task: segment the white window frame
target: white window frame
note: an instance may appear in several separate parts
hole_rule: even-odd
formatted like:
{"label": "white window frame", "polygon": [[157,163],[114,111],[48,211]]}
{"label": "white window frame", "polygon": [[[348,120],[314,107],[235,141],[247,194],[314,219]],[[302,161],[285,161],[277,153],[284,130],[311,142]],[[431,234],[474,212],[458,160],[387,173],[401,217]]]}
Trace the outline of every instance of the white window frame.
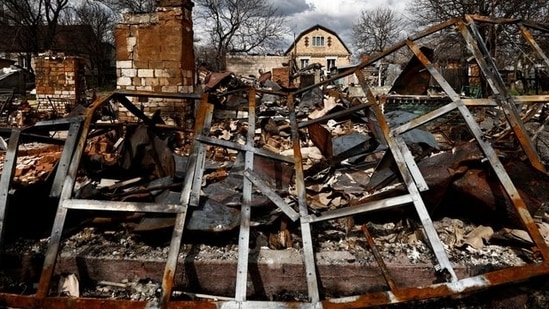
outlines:
{"label": "white window frame", "polygon": [[328,66],[328,61],[333,60],[333,67],[337,67],[336,62],[337,64],[337,57],[325,57],[326,65],[326,69],[324,71],[324,75],[326,75],[327,76],[330,72],[331,71],[331,67]]}
{"label": "white window frame", "polygon": [[331,67],[329,65],[329,61],[333,60],[333,67],[336,67],[337,59],[337,57],[327,57],[325,58],[326,60],[326,71],[330,71],[331,69]]}
{"label": "white window frame", "polygon": [[315,47],[324,47],[325,45],[325,37],[323,36],[313,36],[312,39],[312,46]]}
{"label": "white window frame", "polygon": [[[310,64],[310,62],[311,58],[309,57],[300,57],[298,58],[299,62],[299,68],[302,69]],[[302,65],[304,64],[305,61],[306,63],[306,65]]]}

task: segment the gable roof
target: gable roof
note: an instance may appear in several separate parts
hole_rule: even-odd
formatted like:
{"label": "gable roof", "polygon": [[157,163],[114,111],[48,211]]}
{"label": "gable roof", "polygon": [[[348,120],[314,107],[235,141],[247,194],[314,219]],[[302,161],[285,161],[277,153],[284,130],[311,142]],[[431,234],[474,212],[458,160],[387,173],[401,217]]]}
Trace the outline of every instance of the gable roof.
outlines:
{"label": "gable roof", "polygon": [[333,35],[338,39],[349,54],[351,54],[351,52],[344,42],[343,41],[338,35],[336,32],[319,24],[318,24],[306,29],[299,34],[294,41],[290,46],[285,52],[284,54],[286,55],[291,51],[294,49],[296,42],[297,42],[304,36],[310,32],[314,30],[320,29],[325,31]]}
{"label": "gable roof", "polygon": [[[95,35],[91,26],[87,25],[58,25],[57,30],[50,49],[54,51],[64,52],[68,54],[78,54],[80,53],[87,54],[88,43]],[[29,39],[33,34],[31,27],[21,26],[2,26],[0,29],[0,37],[3,37],[0,41],[0,51],[7,52],[33,52],[28,45]],[[44,52],[44,39],[46,31],[46,26],[40,26],[38,29],[38,37],[39,52]]]}

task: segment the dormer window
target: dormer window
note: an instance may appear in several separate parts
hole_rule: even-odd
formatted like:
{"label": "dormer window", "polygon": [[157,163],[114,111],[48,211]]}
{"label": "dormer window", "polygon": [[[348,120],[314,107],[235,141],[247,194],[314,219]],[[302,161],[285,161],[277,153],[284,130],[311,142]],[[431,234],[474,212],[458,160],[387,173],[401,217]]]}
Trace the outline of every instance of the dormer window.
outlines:
{"label": "dormer window", "polygon": [[325,43],[324,41],[324,37],[322,36],[313,36],[312,39],[312,46],[317,47],[323,47]]}

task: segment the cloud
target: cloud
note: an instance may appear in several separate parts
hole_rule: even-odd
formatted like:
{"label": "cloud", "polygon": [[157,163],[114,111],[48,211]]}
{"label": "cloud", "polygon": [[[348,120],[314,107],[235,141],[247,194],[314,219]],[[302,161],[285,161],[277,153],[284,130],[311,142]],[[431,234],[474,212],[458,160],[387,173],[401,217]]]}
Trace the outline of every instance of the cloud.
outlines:
{"label": "cloud", "polygon": [[[266,0],[277,8],[279,13],[286,18],[286,22],[289,32],[283,33],[284,37],[277,48],[281,50],[286,50],[292,43],[295,37],[305,30],[315,25],[319,24],[335,32],[352,52],[354,46],[352,25],[357,22],[362,11],[380,7],[393,9],[399,12],[403,12],[410,0],[371,0],[367,1],[361,0]],[[202,35],[195,23],[195,33],[197,37],[205,37]]]}
{"label": "cloud", "polygon": [[[275,1],[281,9],[286,5],[288,9],[284,11],[288,13],[288,25],[294,35],[298,35],[303,31],[317,24],[319,24],[336,32],[348,47],[352,49],[353,41],[353,34],[352,27],[354,23],[358,21],[361,12],[364,10],[374,9],[379,7],[395,9],[398,12],[402,12],[409,0],[372,0],[368,1],[360,0],[301,0],[295,1],[287,0]],[[288,45],[291,44],[292,39],[288,38]],[[289,8],[294,5],[296,8]]]}
{"label": "cloud", "polygon": [[315,8],[314,4],[309,3],[305,0],[296,0],[298,1],[290,0],[271,0],[273,6],[277,7],[279,13],[283,16],[290,16],[314,9]]}

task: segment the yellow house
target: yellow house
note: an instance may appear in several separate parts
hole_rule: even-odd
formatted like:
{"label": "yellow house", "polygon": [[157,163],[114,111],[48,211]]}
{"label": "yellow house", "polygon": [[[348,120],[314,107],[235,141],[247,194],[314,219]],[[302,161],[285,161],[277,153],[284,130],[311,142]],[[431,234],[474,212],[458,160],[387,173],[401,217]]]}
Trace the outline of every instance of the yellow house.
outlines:
{"label": "yellow house", "polygon": [[298,35],[295,40],[285,53],[285,55],[295,59],[299,70],[315,63],[321,64],[325,73],[326,74],[335,67],[346,66],[350,65],[350,59],[351,53],[345,44],[335,32],[318,24],[305,30]]}

